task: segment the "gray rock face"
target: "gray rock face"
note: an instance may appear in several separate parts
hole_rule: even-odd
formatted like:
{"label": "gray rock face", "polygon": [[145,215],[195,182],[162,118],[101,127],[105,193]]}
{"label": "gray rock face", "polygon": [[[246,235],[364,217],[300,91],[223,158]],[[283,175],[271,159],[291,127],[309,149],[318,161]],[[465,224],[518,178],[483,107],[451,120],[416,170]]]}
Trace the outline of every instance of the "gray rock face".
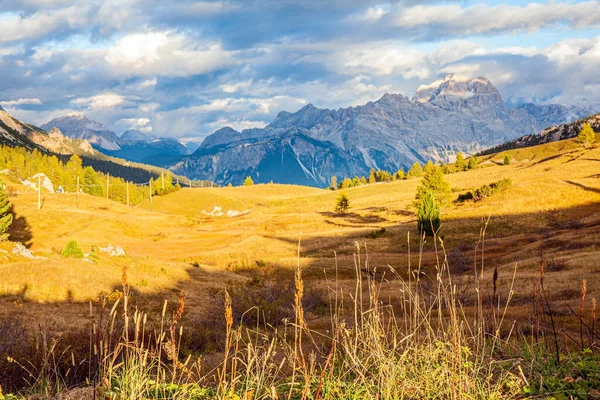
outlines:
{"label": "gray rock face", "polygon": [[76,115],[71,115],[54,119],[40,127],[48,132],[53,128],[58,128],[66,137],[77,139],[84,139],[96,147],[101,149],[114,151],[120,149],[118,142],[118,136],[113,132],[109,130],[103,125],[97,122],[92,121],[85,117]]}
{"label": "gray rock face", "polygon": [[174,171],[196,179],[209,179],[221,184],[241,184],[246,175],[250,175],[257,182],[271,181],[326,186],[332,174],[341,177],[367,174],[370,167],[394,171],[400,168],[407,168],[415,162],[452,160],[458,151],[473,153],[527,134],[535,133],[548,126],[572,121],[588,111],[556,105],[544,106],[528,104],[515,108],[507,108],[497,89],[485,78],[470,79],[450,74],[443,79],[419,88],[412,100],[400,94],[386,94],[380,99],[361,106],[335,110],[319,109],[310,104],[294,113],[282,112],[265,129],[251,129],[238,132],[230,128],[222,128],[206,138],[198,150],[172,167]]}

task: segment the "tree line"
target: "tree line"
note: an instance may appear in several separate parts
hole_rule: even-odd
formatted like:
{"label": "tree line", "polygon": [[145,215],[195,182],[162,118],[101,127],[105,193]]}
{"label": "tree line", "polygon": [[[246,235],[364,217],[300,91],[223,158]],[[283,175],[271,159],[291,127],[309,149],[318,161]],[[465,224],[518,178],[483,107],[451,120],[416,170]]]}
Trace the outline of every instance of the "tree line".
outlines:
{"label": "tree line", "polygon": [[107,197],[115,201],[126,202],[128,191],[130,204],[138,204],[151,195],[163,195],[180,189],[179,184],[174,184],[170,173],[157,174],[151,173],[148,181],[144,183],[127,181],[121,177],[98,171],[91,166],[85,166],[81,156],[73,155],[64,160],[54,155],[45,154],[37,150],[30,151],[19,147],[0,146],[0,168],[12,178],[25,180],[39,173],[45,174],[51,181],[55,190],[61,190],[68,193],[80,192],[95,196]]}
{"label": "tree line", "polygon": [[[420,163],[416,162],[405,172],[402,168],[395,172],[388,171],[379,169],[379,170],[372,168],[368,177],[362,176],[355,176],[354,178],[346,177],[339,182],[336,176],[332,176],[330,182],[330,190],[343,189],[380,182],[394,181],[419,177],[423,176],[425,168],[430,167],[434,165],[433,161],[429,160],[423,167]],[[443,174],[447,174],[474,169],[478,167],[478,160],[476,156],[471,156],[467,161],[462,152],[458,152],[455,163],[438,164]]]}

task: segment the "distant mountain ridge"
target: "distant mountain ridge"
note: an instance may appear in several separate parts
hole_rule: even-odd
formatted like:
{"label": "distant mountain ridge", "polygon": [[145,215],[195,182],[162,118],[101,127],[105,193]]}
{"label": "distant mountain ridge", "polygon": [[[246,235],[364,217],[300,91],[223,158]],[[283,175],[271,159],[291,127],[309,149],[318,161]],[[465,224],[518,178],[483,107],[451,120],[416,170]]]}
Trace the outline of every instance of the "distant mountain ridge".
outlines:
{"label": "distant mountain ridge", "polygon": [[448,75],[442,79],[419,88],[412,100],[400,94],[386,94],[378,100],[361,106],[335,110],[321,109],[309,104],[294,113],[280,112],[272,123],[261,129],[248,129],[240,132],[228,127],[220,129],[207,137],[198,150],[171,167],[173,171],[195,179],[209,179],[221,184],[241,184],[246,175],[250,175],[257,182],[303,183],[322,187],[327,185],[332,174],[341,177],[367,174],[370,168],[393,170],[407,168],[415,162],[452,160],[458,151],[473,153],[527,134],[538,132],[548,126],[568,122],[586,115],[587,110],[559,105],[544,105],[526,104],[511,108],[506,106],[499,92],[487,78],[467,78],[456,75]]}
{"label": "distant mountain ridge", "polygon": [[176,162],[183,156],[189,154],[187,147],[176,139],[168,138],[159,138],[148,133],[135,129],[126,130],[120,137],[102,124],[80,115],[70,115],[54,119],[43,125],[42,129],[46,130],[59,129],[66,137],[87,140],[96,149],[107,155],[125,159],[131,161],[150,164],[158,166],[167,166]]}

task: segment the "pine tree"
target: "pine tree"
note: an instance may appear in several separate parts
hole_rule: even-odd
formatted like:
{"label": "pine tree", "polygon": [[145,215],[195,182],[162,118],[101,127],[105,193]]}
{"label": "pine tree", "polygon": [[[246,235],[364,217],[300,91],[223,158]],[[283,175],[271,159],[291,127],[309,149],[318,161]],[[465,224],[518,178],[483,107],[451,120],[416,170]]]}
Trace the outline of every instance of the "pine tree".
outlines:
{"label": "pine tree", "polygon": [[441,166],[433,166],[427,168],[420,185],[417,189],[416,198],[415,196],[417,209],[420,205],[427,193],[432,193],[435,198],[437,204],[442,206],[447,204],[451,196],[451,189],[450,185],[445,178]]}
{"label": "pine tree", "polygon": [[397,179],[405,179],[406,177],[405,178],[405,173],[403,169],[402,168],[398,170],[395,175],[397,176]]}
{"label": "pine tree", "polygon": [[92,167],[84,167],[83,174],[83,191],[88,194],[96,196],[103,196],[105,193],[97,174]]}
{"label": "pine tree", "polygon": [[503,165],[510,165],[510,159],[508,155],[505,155],[503,163],[505,164]]}
{"label": "pine tree", "polygon": [[330,183],[330,187],[332,190],[336,190],[337,188],[337,177],[332,175]]}
{"label": "pine tree", "polygon": [[421,166],[418,162],[415,162],[412,167],[408,170],[407,175],[408,178],[417,177],[419,177],[423,175],[423,170]]}
{"label": "pine tree", "polygon": [[595,132],[589,124],[590,123],[584,123],[578,136],[578,141],[586,148],[590,146],[595,142],[596,136]]}
{"label": "pine tree", "polygon": [[245,180],[244,181],[243,185],[246,186],[254,185],[254,183],[251,177],[252,176],[247,176]]}
{"label": "pine tree", "polygon": [[345,214],[350,207],[349,200],[346,194],[345,193],[341,193],[338,197],[336,201],[335,212],[339,214]]}
{"label": "pine tree", "polygon": [[8,199],[8,195],[6,191],[4,182],[0,180],[0,242],[5,241],[8,237],[8,231],[13,221],[13,216],[11,212],[11,208],[12,204]]}
{"label": "pine tree", "polygon": [[477,169],[478,165],[478,161],[477,157],[473,155],[474,156],[470,157],[468,164],[468,170]]}
{"label": "pine tree", "polygon": [[458,152],[456,158],[455,166],[457,171],[461,171],[465,170],[467,166],[465,160],[464,156],[462,152]]}
{"label": "pine tree", "polygon": [[432,161],[433,160],[429,160],[426,164],[423,169],[423,173],[426,175],[430,173],[435,167]]}
{"label": "pine tree", "polygon": [[370,174],[368,179],[368,183],[371,184],[376,182],[377,181],[375,175],[375,170],[373,168],[370,170]]}
{"label": "pine tree", "polygon": [[419,231],[422,235],[423,231],[426,235],[432,236],[439,230],[440,224],[440,208],[436,201],[433,193],[429,190],[425,195],[417,213],[417,219]]}
{"label": "pine tree", "polygon": [[341,189],[344,189],[349,188],[353,186],[352,180],[350,178],[346,177],[342,182],[340,186]]}

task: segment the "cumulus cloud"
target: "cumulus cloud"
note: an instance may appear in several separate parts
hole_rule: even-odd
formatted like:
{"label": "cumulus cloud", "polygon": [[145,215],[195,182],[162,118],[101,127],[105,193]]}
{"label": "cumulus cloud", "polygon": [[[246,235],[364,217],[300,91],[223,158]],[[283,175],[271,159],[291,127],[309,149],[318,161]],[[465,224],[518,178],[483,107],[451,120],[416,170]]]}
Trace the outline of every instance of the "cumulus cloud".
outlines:
{"label": "cumulus cloud", "polygon": [[219,43],[198,43],[183,34],[168,31],[166,32],[158,32],[136,33],[126,35],[109,48],[104,59],[117,73],[128,75],[147,75],[184,76],[200,74],[234,63],[234,53],[224,50]]}
{"label": "cumulus cloud", "polygon": [[536,31],[546,26],[562,23],[577,28],[600,25],[600,1],[590,1],[576,4],[555,2],[543,3],[532,3],[522,6],[504,4],[493,6],[478,4],[467,7],[463,7],[457,4],[451,5],[420,5],[407,8],[399,7],[392,13],[391,20],[394,25],[404,28],[411,28],[430,27],[440,34],[478,34],[496,32]]}
{"label": "cumulus cloud", "polygon": [[0,13],[0,26],[2,26],[2,35],[0,35],[0,43],[5,42],[13,42],[19,40],[37,39],[47,34],[54,32],[74,29],[83,27],[88,20],[88,15],[91,11],[90,7],[78,5],[56,10],[42,11],[29,15],[24,15],[17,13]]}
{"label": "cumulus cloud", "polygon": [[85,98],[78,98],[71,101],[73,104],[93,109],[97,109],[114,108],[114,107],[124,105],[129,102],[124,96],[114,93],[108,92]]}

